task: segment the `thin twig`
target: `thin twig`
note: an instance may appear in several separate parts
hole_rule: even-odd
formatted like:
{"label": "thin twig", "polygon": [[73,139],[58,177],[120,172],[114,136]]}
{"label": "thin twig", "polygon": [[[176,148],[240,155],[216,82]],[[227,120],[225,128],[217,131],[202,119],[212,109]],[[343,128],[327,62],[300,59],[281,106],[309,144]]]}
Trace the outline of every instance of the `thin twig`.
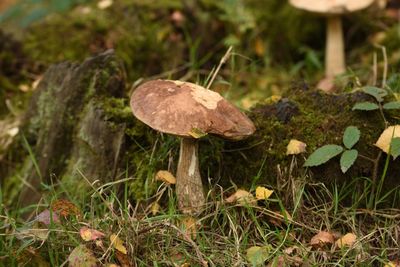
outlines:
{"label": "thin twig", "polygon": [[213,73],[213,74],[206,87],[206,89],[209,89],[215,79],[223,64],[227,63],[226,62],[229,58],[231,54],[231,52],[233,48],[234,47],[230,46],[224,55],[221,59],[217,68]]}

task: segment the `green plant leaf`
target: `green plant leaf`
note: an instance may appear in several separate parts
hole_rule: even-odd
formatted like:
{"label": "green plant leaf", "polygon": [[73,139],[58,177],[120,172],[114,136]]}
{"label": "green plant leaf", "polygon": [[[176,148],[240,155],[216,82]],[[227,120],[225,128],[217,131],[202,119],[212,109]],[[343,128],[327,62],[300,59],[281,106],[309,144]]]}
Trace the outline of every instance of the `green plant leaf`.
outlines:
{"label": "green plant leaf", "polygon": [[316,150],[309,156],[304,164],[305,167],[317,166],[322,164],[328,161],[339,154],[344,150],[341,146],[335,145],[329,144],[331,145],[326,145],[321,147]]}
{"label": "green plant leaf", "polygon": [[377,104],[370,102],[359,102],[361,103],[356,103],[352,109],[353,110],[361,110],[368,111],[375,110],[379,109],[379,106]]}
{"label": "green plant leaf", "polygon": [[395,160],[400,154],[400,137],[396,137],[391,140],[390,153],[393,157]]}
{"label": "green plant leaf", "polygon": [[389,102],[383,105],[383,108],[388,110],[393,109],[400,109],[400,101],[392,101],[394,102]]}
{"label": "green plant leaf", "polygon": [[269,246],[265,246],[261,247],[257,246],[253,246],[253,247],[248,248],[246,252],[246,257],[248,261],[253,265],[251,266],[262,266],[267,259],[269,255]]}
{"label": "green plant leaf", "polygon": [[340,161],[340,166],[343,173],[345,173],[354,163],[358,156],[358,151],[354,149],[350,150],[346,150],[341,156]]}
{"label": "green plant leaf", "polygon": [[369,86],[365,86],[367,87],[363,87],[362,90],[363,92],[372,96],[379,102],[382,102],[384,97],[387,95],[387,91],[383,89],[377,87]]}
{"label": "green plant leaf", "polygon": [[360,132],[358,128],[354,126],[348,126],[345,131],[343,137],[343,143],[347,149],[351,149],[359,140],[360,136]]}

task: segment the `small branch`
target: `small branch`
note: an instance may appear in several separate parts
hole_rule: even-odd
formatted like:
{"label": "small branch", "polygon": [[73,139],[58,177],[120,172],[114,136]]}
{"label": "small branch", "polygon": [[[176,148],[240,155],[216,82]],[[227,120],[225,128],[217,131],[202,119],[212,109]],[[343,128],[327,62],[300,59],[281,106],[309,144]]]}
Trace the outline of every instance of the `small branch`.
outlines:
{"label": "small branch", "polygon": [[373,171],[371,179],[372,180],[371,195],[368,205],[370,209],[371,208],[375,199],[375,193],[377,185],[377,181],[378,173],[379,163],[382,153],[382,151],[379,151],[377,158],[373,160]]}
{"label": "small branch", "polygon": [[223,57],[221,59],[217,68],[213,73],[211,78],[207,84],[206,89],[209,89],[216,77],[222,66],[223,65],[224,65],[229,58],[231,54],[231,52],[233,48],[234,47],[230,46]]}

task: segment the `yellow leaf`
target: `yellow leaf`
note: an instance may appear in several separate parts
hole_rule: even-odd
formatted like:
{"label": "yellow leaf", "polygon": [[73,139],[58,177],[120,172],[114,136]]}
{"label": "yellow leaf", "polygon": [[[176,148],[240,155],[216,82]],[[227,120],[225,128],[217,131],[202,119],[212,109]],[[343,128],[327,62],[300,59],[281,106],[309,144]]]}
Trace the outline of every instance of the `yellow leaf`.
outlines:
{"label": "yellow leaf", "polygon": [[160,210],[160,206],[157,201],[156,201],[152,203],[151,208],[151,212],[153,216],[157,214],[157,212],[158,214]]}
{"label": "yellow leaf", "polygon": [[97,7],[100,9],[104,9],[108,8],[113,4],[113,0],[101,0],[97,3]]}
{"label": "yellow leaf", "polygon": [[161,170],[156,173],[156,180],[164,182],[170,184],[176,184],[176,179],[173,174],[168,171],[164,170]]}
{"label": "yellow leaf", "polygon": [[246,204],[255,203],[256,201],[256,200],[252,194],[245,190],[239,189],[236,192],[224,200],[228,203],[232,203],[237,202],[241,204]]}
{"label": "yellow leaf", "polygon": [[386,153],[390,152],[389,151],[390,146],[392,138],[400,137],[400,125],[395,125],[389,127],[383,131],[375,145],[376,146]]}
{"label": "yellow leaf", "polygon": [[387,263],[383,266],[386,267],[400,267],[400,261],[397,261],[393,262],[395,261],[391,261]]}
{"label": "yellow leaf", "polygon": [[258,186],[256,189],[256,198],[259,200],[265,200],[267,199],[272,195],[273,191],[274,190],[270,190],[264,187]]}
{"label": "yellow leaf", "polygon": [[94,240],[101,238],[105,236],[105,234],[101,232],[94,229],[91,229],[87,227],[82,227],[80,230],[80,234],[81,238],[85,241],[89,241]]}
{"label": "yellow leaf", "polygon": [[355,243],[356,239],[357,238],[355,234],[351,233],[347,233],[347,234],[338,239],[335,243],[338,248],[349,247],[350,247]]}
{"label": "yellow leaf", "polygon": [[110,236],[110,240],[113,247],[117,250],[124,254],[127,254],[127,251],[124,245],[123,246],[123,242],[117,235],[113,234]]}
{"label": "yellow leaf", "polygon": [[326,245],[332,245],[334,242],[334,236],[332,233],[324,231],[320,231],[320,232],[313,236],[310,242],[310,244],[311,246],[321,248],[325,246]]}
{"label": "yellow leaf", "polygon": [[270,247],[268,246],[258,247],[260,246],[255,246],[248,248],[246,251],[246,259],[254,266],[258,266],[263,265],[267,258],[268,258],[269,254]]}
{"label": "yellow leaf", "polygon": [[265,104],[271,104],[271,105],[276,103],[280,101],[278,100],[281,100],[282,97],[279,95],[273,95],[265,99]]}
{"label": "yellow leaf", "polygon": [[305,152],[306,146],[306,144],[305,143],[295,139],[291,139],[287,147],[287,150],[286,155],[294,155],[299,154]]}
{"label": "yellow leaf", "polygon": [[262,56],[265,54],[265,46],[263,40],[261,38],[257,38],[254,45],[254,48],[256,55],[261,57]]}
{"label": "yellow leaf", "polygon": [[200,129],[196,128],[192,128],[191,131],[188,132],[188,134],[192,136],[192,137],[197,139],[200,138],[201,138],[207,135],[207,133],[206,133]]}
{"label": "yellow leaf", "polygon": [[183,229],[186,235],[192,238],[192,239],[196,239],[197,231],[196,223],[196,219],[190,216],[186,216],[182,219],[181,224],[181,226]]}

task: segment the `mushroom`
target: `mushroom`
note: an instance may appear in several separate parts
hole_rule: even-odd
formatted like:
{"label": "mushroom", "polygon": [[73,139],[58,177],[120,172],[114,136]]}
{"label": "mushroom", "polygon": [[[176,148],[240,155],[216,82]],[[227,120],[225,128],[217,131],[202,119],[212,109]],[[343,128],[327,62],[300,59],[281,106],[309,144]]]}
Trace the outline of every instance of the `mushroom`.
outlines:
{"label": "mushroom", "polygon": [[331,80],[336,76],[345,72],[345,56],[343,36],[342,28],[341,15],[354,12],[368,7],[373,4],[375,0],[290,0],[290,4],[296,8],[327,16],[327,30],[326,39],[325,62],[325,73],[326,79]]}
{"label": "mushroom", "polygon": [[144,83],[133,92],[130,103],[133,114],[141,121],[157,131],[181,137],[179,159],[176,177],[176,189],[178,208],[184,213],[197,213],[205,203],[205,197],[199,169],[198,146],[198,139],[194,137],[196,132],[207,134],[213,134],[227,139],[240,140],[254,133],[255,127],[251,120],[237,108],[226,100],[218,93],[189,82],[166,80],[155,80]]}

